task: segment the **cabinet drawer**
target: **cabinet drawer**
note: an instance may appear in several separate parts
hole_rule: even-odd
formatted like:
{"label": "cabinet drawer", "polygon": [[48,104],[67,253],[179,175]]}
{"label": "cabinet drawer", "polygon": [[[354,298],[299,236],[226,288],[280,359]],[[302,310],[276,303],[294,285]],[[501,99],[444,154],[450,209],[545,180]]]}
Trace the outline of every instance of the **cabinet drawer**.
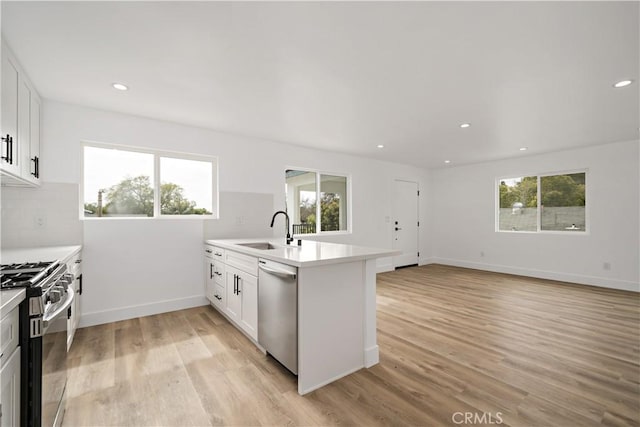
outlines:
{"label": "cabinet drawer", "polygon": [[225,260],[226,264],[233,266],[237,268],[254,276],[258,276],[258,259],[255,257],[227,250],[225,254]]}
{"label": "cabinet drawer", "polygon": [[222,262],[214,259],[211,263],[211,273],[215,283],[219,285],[224,287],[224,280],[225,266]]}
{"label": "cabinet drawer", "polygon": [[0,320],[0,335],[2,339],[0,346],[0,354],[2,354],[2,358],[0,360],[0,366],[3,366],[6,361],[18,345],[19,339],[19,332],[18,328],[19,322],[19,307],[17,307]]}
{"label": "cabinet drawer", "polygon": [[70,273],[77,277],[81,274],[81,262],[82,264],[81,252],[71,257],[67,262],[67,267]]}
{"label": "cabinet drawer", "polygon": [[205,245],[204,248],[204,253],[205,257],[219,260],[224,261],[225,254],[225,250],[221,248],[215,246],[209,245]]}
{"label": "cabinet drawer", "polygon": [[222,311],[224,309],[225,289],[224,287],[217,284],[214,286],[212,303],[220,310]]}

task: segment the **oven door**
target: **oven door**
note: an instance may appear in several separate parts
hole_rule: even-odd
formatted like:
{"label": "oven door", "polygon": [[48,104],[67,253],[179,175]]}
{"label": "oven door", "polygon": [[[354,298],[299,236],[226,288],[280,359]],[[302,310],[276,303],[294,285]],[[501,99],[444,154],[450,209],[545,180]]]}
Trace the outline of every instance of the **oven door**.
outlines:
{"label": "oven door", "polygon": [[64,303],[59,306],[51,313],[45,313],[43,318],[44,324],[44,332],[42,338],[42,377],[41,400],[41,427],[61,426],[64,415],[66,400],[65,392],[67,380],[67,313],[74,297],[73,290],[69,287]]}

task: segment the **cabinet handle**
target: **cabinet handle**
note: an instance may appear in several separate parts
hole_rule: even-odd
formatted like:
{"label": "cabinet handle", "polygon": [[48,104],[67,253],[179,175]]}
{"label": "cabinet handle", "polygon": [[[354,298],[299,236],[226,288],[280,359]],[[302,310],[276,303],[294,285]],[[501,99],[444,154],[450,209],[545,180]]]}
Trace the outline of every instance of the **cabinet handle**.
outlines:
{"label": "cabinet handle", "polygon": [[211,252],[212,254],[212,250],[208,249],[205,249],[205,252],[210,254]]}
{"label": "cabinet handle", "polygon": [[241,278],[238,274],[237,279],[237,283],[238,281],[237,288],[237,294],[239,295],[241,293],[240,284]]}
{"label": "cabinet handle", "polygon": [[218,257],[222,256],[222,253],[216,252],[213,254],[216,256],[220,256]]}
{"label": "cabinet handle", "polygon": [[11,152],[10,154],[11,148],[11,143],[12,137],[8,134],[7,133],[6,137],[1,137],[1,141],[6,142],[6,156],[2,156],[1,159],[11,164]]}
{"label": "cabinet handle", "polygon": [[10,137],[9,144],[9,163],[12,164],[13,164],[13,137]]}
{"label": "cabinet handle", "polygon": [[237,276],[238,275],[234,274],[234,295],[237,294]]}
{"label": "cabinet handle", "polygon": [[214,267],[212,263],[210,263],[210,279],[214,278],[213,277],[213,267]]}
{"label": "cabinet handle", "polygon": [[83,289],[83,276],[84,275],[80,274],[77,279],[78,281],[79,279],[79,292],[78,290],[79,295],[82,295]]}
{"label": "cabinet handle", "polygon": [[30,172],[30,176],[31,175],[37,178],[37,157],[34,157],[30,159],[33,164],[34,164],[33,171],[34,172]]}

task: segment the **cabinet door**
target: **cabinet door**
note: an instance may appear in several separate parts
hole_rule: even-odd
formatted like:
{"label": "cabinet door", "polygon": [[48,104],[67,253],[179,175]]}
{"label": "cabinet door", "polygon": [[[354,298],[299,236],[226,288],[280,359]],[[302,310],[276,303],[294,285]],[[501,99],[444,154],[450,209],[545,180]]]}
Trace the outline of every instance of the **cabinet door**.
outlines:
{"label": "cabinet door", "polygon": [[13,351],[8,361],[4,365],[0,371],[0,400],[2,412],[0,423],[0,427],[12,427],[20,425],[20,346]]}
{"label": "cabinet door", "polygon": [[257,341],[258,337],[257,331],[258,311],[258,281],[257,277],[243,272],[239,274],[239,284],[242,304],[241,313],[241,326],[247,334]]}
{"label": "cabinet door", "polygon": [[70,349],[76,331],[80,323],[81,311],[82,271],[82,253],[80,252],[73,256],[66,262],[68,275],[69,274],[73,275],[73,280],[70,284],[74,291],[74,298],[70,307],[71,311],[71,315],[67,322],[68,328],[67,327],[68,339],[68,348]]}
{"label": "cabinet door", "polygon": [[73,324],[73,328],[74,332],[78,328],[80,320],[81,314],[81,303],[82,297],[81,293],[83,277],[81,271],[76,277],[74,290],[76,291],[74,301],[75,315]]}
{"label": "cabinet door", "polygon": [[9,356],[12,352],[14,348],[18,346],[19,342],[19,309],[17,306],[0,320],[0,336],[2,339],[0,342],[0,355],[2,355],[0,361],[0,367],[3,366]]}
{"label": "cabinet door", "polygon": [[27,117],[23,117],[23,112],[21,107],[19,118],[21,128],[26,125],[29,128],[20,132],[22,172],[22,177],[27,180],[36,184],[40,183],[40,124],[41,102],[33,90],[23,81],[22,86],[26,86],[25,94],[19,96],[19,104],[28,102],[22,99],[28,91],[29,97],[28,101],[29,109],[25,113]]}
{"label": "cabinet door", "polygon": [[19,75],[17,67],[6,54],[2,55],[1,84],[2,93],[1,108],[1,126],[0,135],[4,138],[8,136],[13,139],[11,143],[2,139],[0,152],[2,157],[0,164],[1,169],[16,175],[20,175],[18,144],[18,103]]}
{"label": "cabinet door", "polygon": [[[67,319],[67,351],[69,351],[71,347],[74,338],[75,330],[73,326],[75,322],[76,312],[75,304],[73,301],[68,310],[71,315]],[[76,295],[74,295],[75,300]]]}
{"label": "cabinet door", "polygon": [[213,261],[209,258],[205,256],[204,263],[205,287],[205,296],[209,301],[214,302],[214,291],[215,287],[214,276],[214,268]]}
{"label": "cabinet door", "polygon": [[225,312],[229,318],[239,325],[241,321],[241,314],[242,306],[241,293],[237,293],[238,287],[238,274],[240,271],[227,265],[225,268],[225,287],[226,295]]}

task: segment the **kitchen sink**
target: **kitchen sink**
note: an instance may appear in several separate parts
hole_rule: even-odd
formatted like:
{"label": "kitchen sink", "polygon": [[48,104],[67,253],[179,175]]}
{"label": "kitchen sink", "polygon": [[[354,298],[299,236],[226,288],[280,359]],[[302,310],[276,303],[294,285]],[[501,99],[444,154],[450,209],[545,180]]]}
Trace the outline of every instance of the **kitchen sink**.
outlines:
{"label": "kitchen sink", "polygon": [[279,247],[272,244],[268,242],[253,242],[249,243],[238,243],[237,245],[256,249],[263,250],[267,250],[278,249]]}

